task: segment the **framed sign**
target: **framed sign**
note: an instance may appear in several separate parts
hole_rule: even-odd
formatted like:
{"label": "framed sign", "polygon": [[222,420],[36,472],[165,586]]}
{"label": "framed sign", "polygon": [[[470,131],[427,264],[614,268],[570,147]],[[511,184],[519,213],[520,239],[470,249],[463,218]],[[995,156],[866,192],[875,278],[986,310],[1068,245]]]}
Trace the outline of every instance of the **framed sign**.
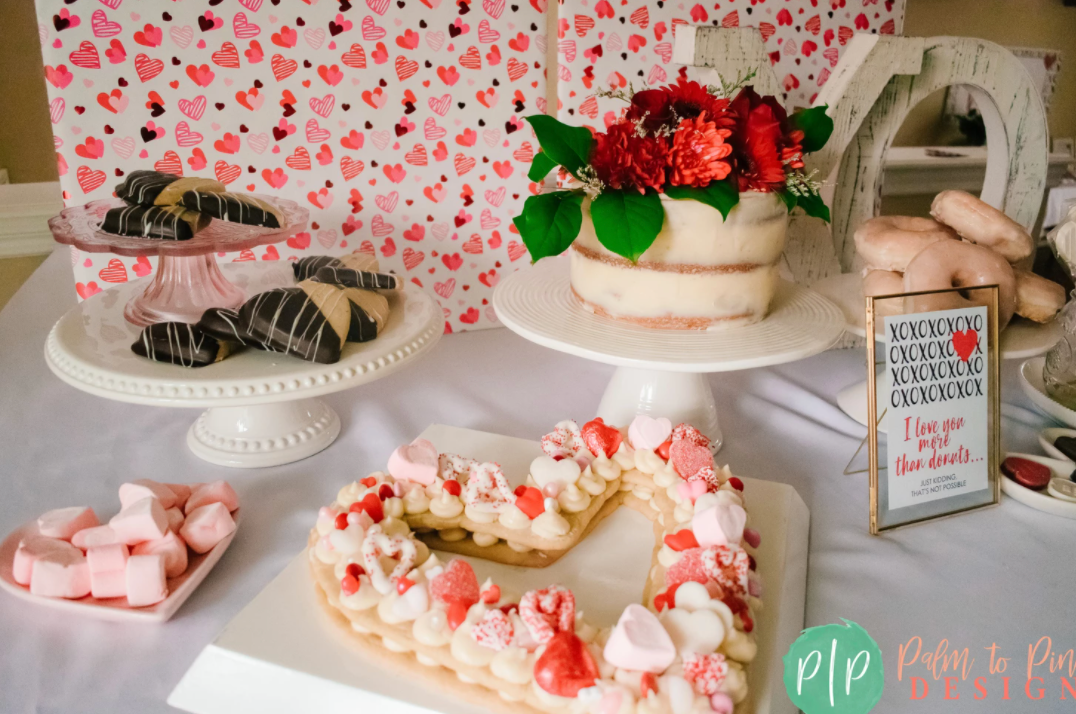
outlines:
{"label": "framed sign", "polygon": [[[868,364],[873,376],[878,348],[884,349],[884,378],[868,380],[868,414],[879,414],[879,405],[884,410],[878,421],[868,420],[871,534],[999,503],[1000,415],[998,332],[998,286],[991,286],[866,297],[866,334],[875,334],[876,324],[884,333],[884,341],[867,340]],[[883,423],[886,431],[884,449],[879,444],[879,428]]]}

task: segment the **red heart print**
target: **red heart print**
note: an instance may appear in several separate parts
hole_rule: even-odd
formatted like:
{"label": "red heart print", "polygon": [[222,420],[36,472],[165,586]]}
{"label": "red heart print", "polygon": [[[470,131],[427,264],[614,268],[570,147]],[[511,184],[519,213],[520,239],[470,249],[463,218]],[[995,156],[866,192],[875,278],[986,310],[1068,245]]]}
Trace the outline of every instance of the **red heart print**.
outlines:
{"label": "red heart print", "polygon": [[112,258],[104,269],[99,272],[99,277],[106,282],[113,283],[122,283],[127,282],[128,276],[126,268],[122,262],[116,258]]}
{"label": "red heart print", "polygon": [[970,328],[962,332],[960,331],[954,331],[952,338],[952,344],[960,359],[966,363],[978,345],[978,335],[976,330]]}

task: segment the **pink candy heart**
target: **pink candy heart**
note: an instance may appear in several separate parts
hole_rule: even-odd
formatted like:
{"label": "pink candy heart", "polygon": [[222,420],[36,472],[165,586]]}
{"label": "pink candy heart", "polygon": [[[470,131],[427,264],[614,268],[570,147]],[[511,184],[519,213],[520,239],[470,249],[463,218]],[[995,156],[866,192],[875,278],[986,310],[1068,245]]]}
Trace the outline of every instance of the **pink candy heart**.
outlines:
{"label": "pink candy heart", "polygon": [[677,484],[677,490],[680,497],[693,503],[702,495],[707,492],[707,484],[705,480],[698,480],[689,482],[681,482]]}
{"label": "pink candy heart", "polygon": [[617,624],[610,634],[604,649],[604,656],[607,662],[623,669],[655,673],[661,673],[671,665],[676,656],[676,648],[666,629],[652,612],[638,604],[630,604],[624,610]]}
{"label": "pink candy heart", "polygon": [[679,476],[686,480],[690,480],[702,469],[707,467],[713,468],[713,456],[708,448],[697,444],[687,439],[674,440],[670,448],[670,460]]}
{"label": "pink candy heart", "polygon": [[633,448],[655,450],[668,439],[672,431],[672,425],[670,420],[663,417],[655,419],[646,415],[639,415],[632,421],[628,432],[629,440]]}
{"label": "pink candy heart", "polygon": [[746,512],[741,506],[730,504],[720,504],[695,513],[692,521],[692,529],[700,546],[704,547],[717,546],[738,546],[744,537],[744,527],[746,523]]}
{"label": "pink candy heart", "polygon": [[432,443],[427,440],[418,438],[409,445],[404,445],[397,448],[388,459],[388,470],[395,480],[413,482],[425,485],[432,485],[437,479],[439,468],[439,453]]}

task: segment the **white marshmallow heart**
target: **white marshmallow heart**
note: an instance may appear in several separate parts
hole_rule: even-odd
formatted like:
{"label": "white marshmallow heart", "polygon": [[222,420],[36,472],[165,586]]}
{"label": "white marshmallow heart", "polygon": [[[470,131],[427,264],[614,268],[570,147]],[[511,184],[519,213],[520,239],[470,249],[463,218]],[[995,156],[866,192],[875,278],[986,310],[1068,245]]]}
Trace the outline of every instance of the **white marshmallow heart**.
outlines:
{"label": "white marshmallow heart", "polygon": [[565,486],[576,483],[581,474],[581,467],[576,461],[569,459],[556,460],[551,457],[544,455],[533,460],[530,466],[530,474],[540,489],[544,489],[547,484],[556,483]]}
{"label": "white marshmallow heart", "polygon": [[676,649],[669,635],[657,617],[649,610],[637,604],[630,604],[624,610],[617,624],[612,631],[604,649],[604,658],[618,668],[660,674],[670,666],[676,657]]}
{"label": "white marshmallow heart", "polygon": [[697,510],[692,519],[692,529],[700,546],[704,547],[717,546],[739,546],[742,540],[747,517],[746,511],[739,505],[719,504],[701,511]]}
{"label": "white marshmallow heart", "polygon": [[672,430],[672,425],[669,419],[662,417],[656,419],[646,415],[637,415],[629,427],[628,434],[629,442],[634,449],[646,449],[655,450],[670,437]]}
{"label": "white marshmallow heart", "polygon": [[720,600],[711,598],[705,586],[697,582],[690,581],[684,583],[677,589],[675,597],[675,607],[690,612],[698,610],[710,610],[716,613],[725,625],[726,632],[731,634],[734,623],[734,617],[729,607]]}
{"label": "white marshmallow heart", "polygon": [[712,610],[702,609],[692,612],[679,608],[675,608],[662,613],[661,621],[678,651],[684,653],[712,654],[724,641],[726,628],[719,615]]}

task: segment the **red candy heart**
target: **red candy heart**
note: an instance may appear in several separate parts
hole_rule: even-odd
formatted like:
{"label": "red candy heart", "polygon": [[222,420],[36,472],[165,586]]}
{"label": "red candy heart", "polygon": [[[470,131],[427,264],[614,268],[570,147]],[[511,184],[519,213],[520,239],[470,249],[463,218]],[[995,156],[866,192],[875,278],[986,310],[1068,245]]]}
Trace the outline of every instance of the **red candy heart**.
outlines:
{"label": "red candy heart", "polygon": [[674,534],[669,534],[664,537],[664,543],[671,549],[678,552],[700,547],[698,542],[691,529],[685,528]]}
{"label": "red candy heart", "polygon": [[456,559],[449,562],[443,572],[434,577],[430,584],[430,593],[435,599],[450,605],[454,603],[461,603],[464,607],[464,617],[467,610],[480,600],[480,587],[472,567],[465,561]]}
{"label": "red candy heart", "polygon": [[450,629],[454,632],[466,619],[469,607],[460,601],[455,601],[450,604],[447,611],[447,618]]}
{"label": "red candy heart", "polygon": [[361,479],[360,483],[367,488],[371,488],[377,483],[377,479],[373,476],[369,476]]}
{"label": "red candy heart", "polygon": [[378,490],[378,494],[379,499],[383,501],[395,496],[392,486],[388,484],[382,484]]}
{"label": "red candy heart", "polygon": [[708,448],[699,445],[689,440],[675,440],[670,447],[670,458],[676,471],[683,479],[688,480],[695,476],[704,468],[713,468],[713,456]]}
{"label": "red candy heart", "polygon": [[404,595],[410,588],[416,584],[415,581],[409,579],[405,577],[401,577],[397,582],[397,591],[398,595]]}
{"label": "red candy heart", "polygon": [[500,600],[501,594],[499,586],[494,584],[481,593],[481,598],[483,602],[489,605],[495,604]]}
{"label": "red candy heart", "polygon": [[1041,490],[1047,487],[1052,476],[1050,469],[1043,464],[1019,457],[1008,457],[1002,462],[1001,469],[1004,474],[1024,487],[1034,490]]}
{"label": "red candy heart", "polygon": [[658,447],[655,452],[659,457],[666,461],[668,461],[670,454],[670,449],[673,442],[671,440],[667,440]]}
{"label": "red candy heart", "polygon": [[545,511],[543,494],[539,489],[532,487],[520,487],[524,489],[522,494],[517,494],[515,505],[532,520],[536,518]]}
{"label": "red candy heart", "polygon": [[622,436],[619,430],[605,424],[601,418],[597,418],[583,425],[581,432],[584,443],[595,456],[603,454],[608,458],[612,457],[618,449],[622,441]]}
{"label": "red candy heart", "polygon": [[349,515],[345,513],[341,513],[336,516],[334,524],[336,529],[340,530],[344,530],[348,527],[347,515]]}
{"label": "red candy heart", "polygon": [[381,499],[374,493],[370,492],[365,495],[361,501],[352,504],[349,510],[353,512],[358,512],[365,511],[374,523],[380,523],[384,517],[384,512]]}
{"label": "red candy heart", "polygon": [[649,672],[644,672],[640,679],[640,690],[643,698],[645,699],[651,691],[658,694],[658,687],[656,678],[654,674]]}
{"label": "red candy heart", "polygon": [[742,480],[737,477],[733,476],[728,479],[728,483],[731,487],[740,492],[743,492],[744,486]]}
{"label": "red candy heart", "polygon": [[561,631],[557,633],[548,643],[545,650],[535,663],[534,672],[534,681],[545,691],[556,696],[575,698],[580,690],[593,686],[600,676],[596,662],[583,641],[573,633]]}

